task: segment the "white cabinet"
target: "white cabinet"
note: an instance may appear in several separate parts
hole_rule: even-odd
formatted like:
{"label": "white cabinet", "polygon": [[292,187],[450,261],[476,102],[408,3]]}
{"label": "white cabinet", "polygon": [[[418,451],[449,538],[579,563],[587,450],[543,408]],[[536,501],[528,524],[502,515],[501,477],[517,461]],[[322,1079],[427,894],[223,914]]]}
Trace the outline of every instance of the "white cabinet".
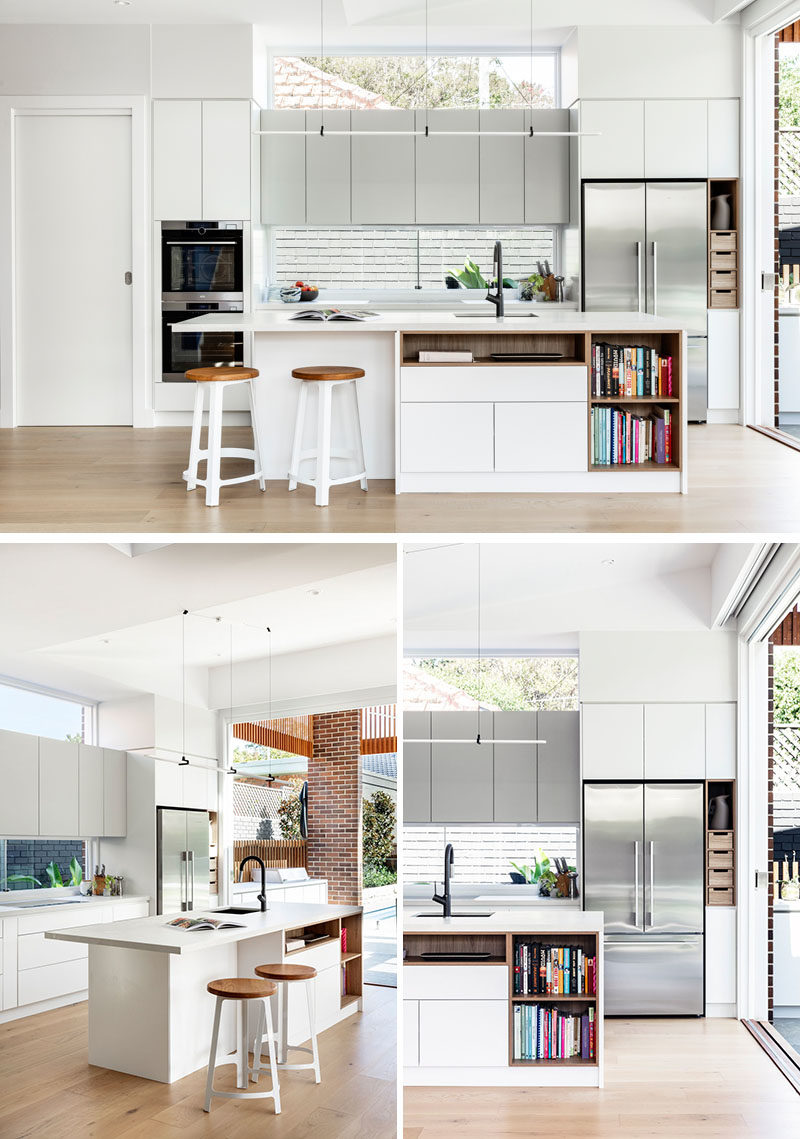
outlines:
{"label": "white cabinet", "polygon": [[39,834],[39,788],[38,737],[7,731],[0,731],[0,784],[2,791],[0,798],[0,835],[34,836]]}
{"label": "white cabinet", "polygon": [[153,201],[154,217],[159,220],[202,219],[202,179],[203,167],[202,144],[202,106],[200,100],[154,100],[153,105]]}
{"label": "white cabinet", "polygon": [[740,138],[739,99],[708,99],[708,178],[737,178],[740,172]]}
{"label": "white cabinet", "polygon": [[104,790],[104,827],[103,834],[107,837],[124,837],[127,832],[127,759],[126,753],[104,748],[103,756]]}
{"label": "white cabinet", "polygon": [[405,966],[403,975],[404,996],[411,999],[427,1000],[476,1001],[484,999],[508,999],[508,968],[504,965],[462,965],[421,965]]}
{"label": "white cabinet", "polygon": [[[524,139],[525,224],[567,224],[570,220],[570,137],[535,133]],[[568,132],[570,128],[570,110],[534,109],[524,112],[525,127],[533,127],[534,132]]]}
{"label": "white cabinet", "polygon": [[583,100],[581,104],[581,132],[600,132],[597,136],[585,136],[580,139],[581,149],[581,178],[643,178],[645,169],[644,150],[644,106],[642,100]]}
{"label": "white cabinet", "polygon": [[245,220],[251,217],[251,145],[252,135],[251,118],[252,112],[249,100],[203,100],[202,105],[202,219]]}
{"label": "white cabinet", "polygon": [[537,817],[537,745],[533,743],[503,743],[502,740],[535,740],[537,735],[536,712],[515,711],[509,712],[495,712],[493,717],[494,749],[494,822],[534,822]]}
{"label": "white cabinet", "polygon": [[525,111],[512,109],[493,109],[479,111],[480,132],[515,132],[509,136],[482,134],[479,140],[480,223],[484,225],[523,224],[525,220],[525,140],[523,136],[525,125]]}
{"label": "white cabinet", "polygon": [[[431,822],[431,746],[429,742],[404,742],[402,756],[403,814],[404,822]],[[403,713],[403,731],[406,738],[412,740],[430,740],[430,713],[426,711],[408,711]]]}
{"label": "white cabinet", "polygon": [[494,405],[489,403],[406,403],[401,405],[401,468],[407,472],[491,472],[494,468]]}
{"label": "white cabinet", "polygon": [[190,765],[179,768],[179,777],[182,781],[182,807],[203,810],[208,809],[208,781],[206,768]]}
{"label": "white cabinet", "polygon": [[644,176],[649,179],[676,178],[706,178],[708,167],[708,117],[706,100],[689,99],[645,100],[644,112],[645,162]]}
{"label": "white cabinet", "polygon": [[[431,755],[431,822],[493,822],[493,744],[476,742],[478,731],[478,714],[471,712],[432,712],[431,717],[432,734]],[[480,734],[491,740],[492,721],[490,713],[480,713]],[[457,742],[436,742],[441,740],[452,740]]]}
{"label": "white cabinet", "polygon": [[78,747],[79,771],[79,813],[78,832],[81,836],[90,837],[105,835],[104,824],[104,750],[96,746],[81,743]]}
{"label": "white cabinet", "polygon": [[504,1000],[482,1000],[458,1002],[443,1000],[420,1001],[419,1009],[419,1061],[421,1067],[507,1067],[509,1046],[508,997]]}
{"label": "white cabinet", "polygon": [[[736,984],[736,962],[737,958],[736,935],[736,907],[711,906],[705,909],[706,1005],[735,1005],[737,999]],[[780,915],[776,915],[776,927]]]}
{"label": "white cabinet", "polygon": [[539,711],[537,721],[537,737],[546,742],[538,744],[538,802],[537,821],[541,823],[579,823],[581,807],[580,784],[580,732],[579,713],[575,711]]}
{"label": "white cabinet", "polygon": [[619,779],[642,780],[644,771],[644,712],[642,704],[584,704],[582,711],[582,772],[584,780],[599,779]]}
{"label": "white cabinet", "polygon": [[403,1066],[408,1067],[415,1067],[419,1065],[419,1002],[414,1000],[407,1000],[403,999]]}
{"label": "white cabinet", "polygon": [[156,806],[173,807],[182,807],[182,788],[179,768],[176,762],[156,760],[154,764],[155,802]]}
{"label": "white cabinet", "polygon": [[39,737],[39,820],[40,834],[48,836],[75,836],[79,834],[79,804],[78,800],[79,766],[78,744],[68,741]]}
{"label": "white cabinet", "polygon": [[[304,135],[287,133],[261,136],[261,222],[266,225],[304,225],[306,221],[306,147]],[[284,110],[262,110],[260,121],[262,130],[288,131],[305,131],[305,110],[288,109]]]}
{"label": "white cabinet", "polygon": [[79,959],[22,971],[18,975],[18,1005],[30,1004],[85,990],[88,986],[88,959],[84,957]]}
{"label": "white cabinet", "polygon": [[351,163],[350,138],[346,135],[329,135],[322,137],[319,132],[324,121],[325,130],[350,130],[350,111],[335,109],[323,112],[310,110],[306,112],[306,128],[317,133],[306,135],[306,221],[308,225],[349,225],[351,220]]}
{"label": "white cabinet", "polygon": [[560,472],[569,471],[586,472],[588,468],[588,421],[586,403],[499,403],[495,405],[495,470],[506,472]]}
{"label": "white cabinet", "polygon": [[705,779],[705,704],[673,703],[669,704],[647,704],[644,710],[645,742],[644,757],[644,778],[664,780],[673,779]]}
{"label": "white cabinet", "polygon": [[[475,110],[433,110],[416,110],[416,127],[417,131],[430,127],[430,136],[416,136],[416,224],[470,225],[479,223],[479,136],[479,112]],[[454,134],[437,134],[437,132],[458,132]]]}
{"label": "white cabinet", "polygon": [[[414,110],[386,110],[364,111],[352,110],[351,114],[352,220],[353,224],[369,225],[376,224],[413,224],[415,220],[415,140],[412,135],[401,133],[414,131]],[[397,138],[363,133],[369,131],[398,132]]]}
{"label": "white cabinet", "polygon": [[207,767],[194,763],[182,766],[173,761],[155,760],[154,782],[155,800],[156,806],[205,810],[217,810],[217,769]]}
{"label": "white cabinet", "polygon": [[737,774],[737,705],[732,703],[706,705],[706,732],[705,779],[735,779]]}
{"label": "white cabinet", "polygon": [[708,315],[708,410],[738,410],[740,401],[740,330],[738,310],[709,309]]}

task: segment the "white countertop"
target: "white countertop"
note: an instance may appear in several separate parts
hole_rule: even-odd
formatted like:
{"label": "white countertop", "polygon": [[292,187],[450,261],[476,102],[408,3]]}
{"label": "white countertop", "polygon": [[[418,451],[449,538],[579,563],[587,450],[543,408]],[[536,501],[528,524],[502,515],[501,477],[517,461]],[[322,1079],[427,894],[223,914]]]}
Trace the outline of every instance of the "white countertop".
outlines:
{"label": "white countertop", "polygon": [[0,902],[0,919],[32,915],[51,914],[57,915],[59,911],[64,910],[74,911],[75,907],[95,908],[128,902],[149,901],[149,897],[133,895],[111,896],[90,896],[84,899],[77,895],[70,901],[61,901],[57,904],[19,905],[12,903]]}
{"label": "white countertop", "polygon": [[362,907],[298,903],[291,904],[275,903],[265,913],[257,912],[246,915],[228,915],[215,913],[211,910],[192,913],[192,917],[209,917],[242,924],[241,928],[191,931],[171,927],[167,924],[174,918],[189,916],[185,914],[172,914],[59,930],[48,931],[45,938],[99,946],[144,950],[172,954],[181,954],[279,932],[286,929],[304,926],[361,913]]}
{"label": "white countertop", "polygon": [[453,918],[446,920],[439,918],[404,917],[404,933],[415,933],[445,932],[452,933],[554,932],[575,933],[603,933],[603,911],[583,911],[565,908],[546,911],[542,908],[513,910],[495,911],[490,918]]}
{"label": "white countertop", "polygon": [[499,326],[508,331],[526,332],[573,331],[581,332],[650,331],[676,330],[676,323],[645,314],[610,312],[579,313],[571,310],[548,310],[546,306],[533,306],[536,310],[536,317],[507,316],[503,322],[482,318],[457,317],[454,313],[434,310],[406,311],[385,311],[374,319],[363,321],[331,321],[293,320],[290,313],[264,308],[248,314],[226,313],[209,313],[181,322],[181,329],[201,328],[219,331],[241,331],[247,333],[316,333],[335,330],[345,330],[358,333],[408,331],[455,332],[490,332]]}

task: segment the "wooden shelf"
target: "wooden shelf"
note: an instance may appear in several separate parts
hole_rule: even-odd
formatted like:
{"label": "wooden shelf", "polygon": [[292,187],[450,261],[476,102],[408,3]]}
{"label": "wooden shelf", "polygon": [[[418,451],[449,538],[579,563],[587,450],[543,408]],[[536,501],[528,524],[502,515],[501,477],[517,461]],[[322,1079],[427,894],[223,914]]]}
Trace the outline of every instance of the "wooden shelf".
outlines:
{"label": "wooden shelf", "polygon": [[598,397],[592,396],[590,400],[592,404],[604,405],[625,404],[677,404],[681,401],[675,397]]}
{"label": "wooden shelf", "polygon": [[361,953],[350,952],[341,954],[341,963],[345,963],[349,961],[361,958]]}
{"label": "wooden shelf", "polygon": [[[711,179],[708,184],[708,307],[714,310],[736,311],[739,307],[739,179]],[[726,230],[711,230],[712,198],[718,194],[729,194],[731,207],[731,228]],[[718,273],[726,273],[726,278],[714,277]]]}
{"label": "wooden shelf", "polygon": [[406,358],[402,359],[402,367],[428,368],[453,367],[521,367],[586,366],[585,360],[566,356],[558,359],[546,360],[512,361],[497,360],[485,357],[475,358],[471,361],[455,361],[421,362],[417,359]]}
{"label": "wooden shelf", "polygon": [[285,951],[284,956],[288,957],[300,953],[328,944],[338,939],[334,936],[326,936],[325,938],[321,938],[299,948]]}
{"label": "wooden shelf", "polygon": [[642,463],[622,464],[590,464],[589,471],[622,472],[660,471],[667,472],[676,472],[680,471],[680,467],[674,463],[656,463],[652,460],[648,460]]}
{"label": "wooden shelf", "polygon": [[351,993],[347,993],[340,996],[340,1007],[343,1008],[360,999],[360,994]]}
{"label": "wooden shelf", "polygon": [[597,1059],[585,1059],[578,1057],[572,1057],[567,1059],[540,1059],[532,1060],[512,1059],[510,1066],[515,1067],[549,1066],[572,1067],[596,1067],[598,1062]]}
{"label": "wooden shelf", "polygon": [[563,1001],[588,1002],[596,1002],[597,999],[596,994],[567,994],[555,995],[550,994],[546,995],[513,995],[511,999],[515,1003],[559,1003]]}

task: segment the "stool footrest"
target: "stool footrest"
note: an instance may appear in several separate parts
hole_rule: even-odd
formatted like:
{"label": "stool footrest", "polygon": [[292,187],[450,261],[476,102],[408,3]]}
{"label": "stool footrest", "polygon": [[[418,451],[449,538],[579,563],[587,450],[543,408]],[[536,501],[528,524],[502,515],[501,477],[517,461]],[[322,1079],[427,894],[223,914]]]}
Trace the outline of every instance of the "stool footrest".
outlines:
{"label": "stool footrest", "polygon": [[[336,479],[332,479],[328,483],[329,486],[343,485],[354,482],[359,482],[366,477],[366,471],[361,473]],[[294,481],[300,485],[316,488],[317,484],[316,480],[312,480],[302,479],[296,476],[290,476]]]}
{"label": "stool footrest", "polygon": [[[251,474],[230,479],[221,480],[218,484],[219,487],[231,486],[257,480],[263,477],[262,472],[258,471]],[[208,483],[206,479],[194,478],[193,480],[198,486],[207,487]],[[183,472],[183,480],[189,482],[188,472]]]}

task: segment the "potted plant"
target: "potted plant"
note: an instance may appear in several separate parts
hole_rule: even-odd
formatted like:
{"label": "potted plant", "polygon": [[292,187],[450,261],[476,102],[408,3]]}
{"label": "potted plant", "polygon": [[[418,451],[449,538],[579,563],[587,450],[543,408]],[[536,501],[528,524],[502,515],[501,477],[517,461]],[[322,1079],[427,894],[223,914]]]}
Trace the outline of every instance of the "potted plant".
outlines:
{"label": "potted plant", "polygon": [[536,295],[541,295],[544,282],[544,277],[538,273],[532,273],[526,278],[520,280],[520,299],[531,303]]}
{"label": "potted plant", "polygon": [[[463,268],[458,270],[450,269],[446,271],[445,280],[448,287],[458,287],[466,289],[483,290],[489,290],[490,282],[483,276],[479,267],[471,258],[467,257]],[[508,277],[503,276],[503,288],[513,290],[517,289],[517,282]],[[491,285],[497,283],[492,280]],[[457,284],[452,286],[451,281]]]}

